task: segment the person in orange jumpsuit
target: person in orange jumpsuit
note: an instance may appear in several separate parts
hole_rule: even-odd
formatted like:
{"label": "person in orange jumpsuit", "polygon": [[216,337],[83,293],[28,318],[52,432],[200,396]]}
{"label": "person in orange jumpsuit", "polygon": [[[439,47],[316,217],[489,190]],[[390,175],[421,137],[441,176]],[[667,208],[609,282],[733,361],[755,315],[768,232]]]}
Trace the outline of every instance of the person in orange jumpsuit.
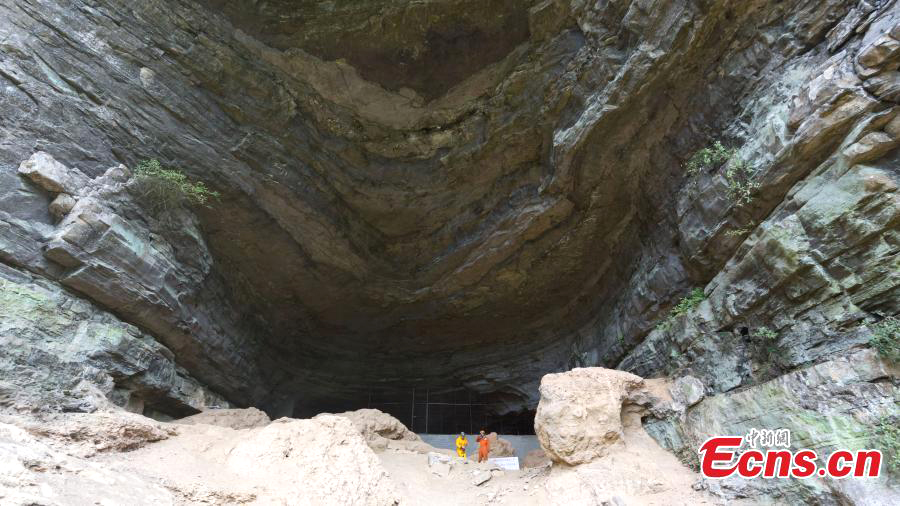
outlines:
{"label": "person in orange jumpsuit", "polygon": [[488,438],[485,434],[485,430],[481,430],[479,436],[477,437],[477,441],[479,445],[478,454],[478,462],[485,462],[488,460],[489,450],[490,443]]}

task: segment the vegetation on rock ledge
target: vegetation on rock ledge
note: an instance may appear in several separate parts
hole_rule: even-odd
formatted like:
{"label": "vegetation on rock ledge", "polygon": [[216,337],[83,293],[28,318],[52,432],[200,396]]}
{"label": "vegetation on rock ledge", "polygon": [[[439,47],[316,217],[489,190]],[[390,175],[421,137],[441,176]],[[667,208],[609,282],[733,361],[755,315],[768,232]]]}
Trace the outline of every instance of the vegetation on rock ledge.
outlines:
{"label": "vegetation on rock ledge", "polygon": [[900,474],[900,424],[900,420],[886,416],[881,419],[879,424],[876,428],[873,446],[883,452],[884,462],[885,469],[894,474]]}
{"label": "vegetation on rock ledge", "polygon": [[727,164],[724,175],[727,187],[728,197],[737,205],[745,204],[752,202],[752,193],[759,188],[759,183],[754,180],[755,171],[746,161],[737,156],[737,149],[724,146],[720,141],[716,141],[711,146],[698,150],[693,154],[685,165],[686,171],[690,177],[696,177],[703,171],[715,169]]}
{"label": "vegetation on rock ledge", "polygon": [[727,148],[720,142],[716,141],[712,146],[700,149],[694,153],[685,165],[685,169],[690,176],[697,176],[702,171],[720,167],[724,163],[733,156],[736,150]]}
{"label": "vegetation on rock ledge", "polygon": [[887,360],[895,362],[900,362],[900,318],[892,317],[888,317],[871,326],[873,336],[870,343],[878,352],[881,356]]}
{"label": "vegetation on rock ledge", "polygon": [[729,198],[737,205],[750,203],[753,199],[752,192],[759,188],[759,183],[753,179],[755,172],[746,161],[739,158],[734,158],[728,166],[725,172],[725,177],[727,185]]}
{"label": "vegetation on rock ledge", "polygon": [[694,288],[689,294],[681,299],[671,310],[667,318],[658,324],[656,328],[664,331],[669,329],[677,318],[686,314],[699,306],[702,301],[707,298],[701,288]]}
{"label": "vegetation on rock ledge", "polygon": [[208,189],[204,182],[192,182],[179,169],[163,167],[157,159],[142,160],[135,169],[135,178],[137,191],[141,197],[152,211],[157,214],[169,212],[184,204],[201,205],[207,205],[211,199],[219,198],[219,193]]}

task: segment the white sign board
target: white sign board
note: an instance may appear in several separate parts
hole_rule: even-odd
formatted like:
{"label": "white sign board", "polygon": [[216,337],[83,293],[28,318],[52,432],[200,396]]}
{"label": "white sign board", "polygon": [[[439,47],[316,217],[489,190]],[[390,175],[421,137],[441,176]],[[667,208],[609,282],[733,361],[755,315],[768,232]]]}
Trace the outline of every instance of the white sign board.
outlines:
{"label": "white sign board", "polygon": [[499,457],[495,458],[489,458],[488,461],[489,463],[494,464],[502,469],[507,470],[516,471],[520,469],[519,465],[519,461],[518,457]]}

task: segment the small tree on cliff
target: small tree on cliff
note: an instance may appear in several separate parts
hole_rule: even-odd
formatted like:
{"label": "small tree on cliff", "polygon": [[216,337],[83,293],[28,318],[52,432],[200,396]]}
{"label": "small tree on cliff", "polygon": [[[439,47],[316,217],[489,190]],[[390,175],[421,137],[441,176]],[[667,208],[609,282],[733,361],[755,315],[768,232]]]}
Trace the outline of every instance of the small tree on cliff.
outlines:
{"label": "small tree on cliff", "polygon": [[157,216],[168,213],[185,205],[208,205],[211,200],[219,197],[219,193],[211,190],[202,182],[194,182],[190,180],[177,168],[167,168],[162,166],[157,159],[142,160],[135,169],[134,178],[135,182],[134,187],[138,196],[149,210]]}

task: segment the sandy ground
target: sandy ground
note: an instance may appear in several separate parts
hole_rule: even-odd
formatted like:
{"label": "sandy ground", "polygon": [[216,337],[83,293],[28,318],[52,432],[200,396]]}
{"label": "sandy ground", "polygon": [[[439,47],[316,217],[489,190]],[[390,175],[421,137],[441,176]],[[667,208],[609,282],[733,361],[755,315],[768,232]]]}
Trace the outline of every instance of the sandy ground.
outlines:
{"label": "sandy ground", "polygon": [[[557,466],[513,471],[493,471],[491,479],[480,485],[472,484],[475,472],[491,472],[489,466],[472,462],[455,465],[449,476],[441,477],[431,472],[425,454],[390,450],[376,452],[377,457],[388,472],[405,505],[449,506],[462,505],[504,505],[601,504],[618,496],[623,505],[706,505],[719,504],[713,498],[692,489],[697,476],[681,464],[675,457],[661,449],[643,430],[629,430],[627,440],[604,458],[590,464],[576,467]],[[277,479],[264,483],[251,481],[230,471],[222,463],[228,458],[229,442],[239,431],[221,427],[196,425],[180,426],[178,435],[135,451],[101,456],[109,466],[145,476],[174,492],[189,504],[272,504],[267,500],[277,483]]]}
{"label": "sandy ground", "polygon": [[[558,464],[518,471],[504,471],[471,461],[430,467],[428,455],[416,446],[372,451],[350,422],[286,420],[247,423],[243,420],[214,420],[225,427],[198,422],[192,425],[160,423],[132,414],[58,415],[53,421],[27,424],[0,424],[0,455],[9,463],[0,462],[0,504],[106,505],[141,504],[196,505],[392,505],[398,498],[401,505],[424,506],[482,505],[582,505],[589,506],[644,505],[661,506],[722,504],[722,500],[693,489],[699,477],[645,434],[638,413],[623,413],[624,440],[612,446],[602,458],[574,467]],[[476,486],[475,475],[490,475],[490,479]],[[266,432],[271,438],[258,438]]]}
{"label": "sandy ground", "polygon": [[243,504],[261,500],[265,505],[265,497],[271,494],[268,485],[249,481],[223,465],[233,447],[229,442],[239,431],[234,429],[204,425],[181,426],[177,436],[145,447],[136,451],[118,454],[111,454],[100,457],[113,467],[117,467],[141,474],[159,483],[182,498],[189,504]]}
{"label": "sandy ground", "polygon": [[[277,482],[264,483],[252,482],[223,466],[231,446],[228,442],[239,434],[238,430],[202,425],[178,426],[179,435],[132,452],[104,455],[97,458],[111,467],[132,473],[138,473],[161,484],[184,499],[187,503],[210,504],[267,504]],[[478,487],[471,482],[475,471],[490,471],[490,466],[473,462],[458,466],[448,477],[439,477],[429,470],[426,454],[387,450],[375,453],[389,474],[406,505],[442,506],[486,504],[533,505],[549,504],[542,483],[550,469],[493,472],[492,479]]]}
{"label": "sandy ground", "polygon": [[447,478],[434,475],[428,468],[426,455],[403,452],[380,452],[378,457],[391,476],[405,504],[414,505],[445,506],[494,504],[503,505],[540,505],[549,503],[542,482],[548,473],[549,469],[529,469],[517,471],[494,471],[492,477],[487,483],[477,486],[472,483],[473,473],[481,471],[491,472],[489,466],[471,461],[465,465],[458,465]]}

